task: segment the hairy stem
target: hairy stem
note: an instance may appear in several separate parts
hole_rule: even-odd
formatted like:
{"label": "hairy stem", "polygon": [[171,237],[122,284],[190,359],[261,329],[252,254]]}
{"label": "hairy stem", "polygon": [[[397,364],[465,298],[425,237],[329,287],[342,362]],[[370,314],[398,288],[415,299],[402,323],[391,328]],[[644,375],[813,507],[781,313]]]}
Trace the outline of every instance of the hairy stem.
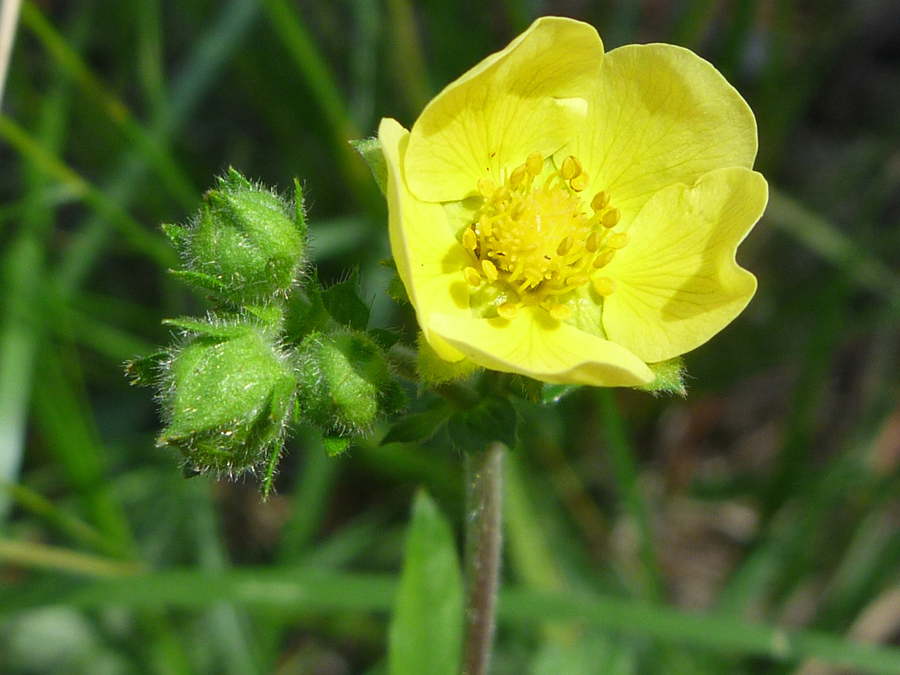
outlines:
{"label": "hairy stem", "polygon": [[501,544],[502,464],[504,445],[498,442],[490,444],[483,452],[466,454],[466,473],[468,492],[468,508],[466,524],[466,564],[469,586],[466,621],[466,635],[464,651],[463,675],[486,675],[490,660],[495,624],[495,609],[498,585]]}

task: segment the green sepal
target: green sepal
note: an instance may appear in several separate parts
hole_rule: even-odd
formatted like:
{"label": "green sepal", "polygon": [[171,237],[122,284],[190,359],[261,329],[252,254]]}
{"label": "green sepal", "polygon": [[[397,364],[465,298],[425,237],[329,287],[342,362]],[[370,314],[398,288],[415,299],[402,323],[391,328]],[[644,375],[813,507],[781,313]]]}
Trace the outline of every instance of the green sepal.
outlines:
{"label": "green sepal", "polygon": [[380,444],[423,442],[432,437],[449,419],[453,413],[453,409],[444,400],[439,400],[421,412],[405,414],[393,425],[381,440]]}
{"label": "green sepal", "polygon": [[374,328],[367,331],[367,333],[383,350],[388,351],[394,346],[401,341],[403,337],[402,332],[396,329],[380,328]]}
{"label": "green sepal", "polygon": [[308,236],[308,226],[306,220],[306,215],[303,192],[299,179],[295,178],[294,181],[294,224],[305,243]]}
{"label": "green sepal", "polygon": [[195,288],[211,291],[217,296],[223,296],[227,294],[227,287],[217,278],[205,273],[189,270],[169,270],[170,274],[189,285]]}
{"label": "green sepal", "polygon": [[322,291],[321,298],[325,309],[337,324],[361,331],[365,331],[368,325],[370,314],[370,308],[361,298],[359,292],[359,274],[355,270],[347,279],[332,286]]}
{"label": "green sepal", "polygon": [[267,304],[265,305],[245,305],[241,308],[245,314],[253,319],[258,323],[264,325],[273,330],[280,330],[283,324],[285,313],[284,309],[278,304]]}
{"label": "green sepal", "polygon": [[469,359],[465,358],[459,361],[453,362],[447,361],[438,356],[425,339],[421,332],[417,339],[417,358],[416,367],[418,376],[423,384],[430,387],[462,379],[479,369],[479,366]]}
{"label": "green sepal", "polygon": [[388,295],[397,302],[401,304],[411,304],[407,291],[400,277],[395,262],[391,259],[386,260],[381,260],[380,264],[393,272],[387,288]]}
{"label": "green sepal", "polygon": [[186,227],[176,224],[163,224],[161,228],[164,234],[169,240],[172,245],[180,252],[184,250],[187,245],[189,238],[189,231]]}
{"label": "green sepal", "polygon": [[387,182],[388,174],[386,161],[379,142],[377,138],[366,139],[350,141],[351,146],[361,155],[368,165],[379,188],[383,195],[387,196]]}
{"label": "green sepal", "polygon": [[515,376],[511,382],[510,389],[513,393],[533,403],[554,404],[571,393],[579,389],[580,385],[549,384],[524,376]]}
{"label": "green sepal", "polygon": [[323,445],[325,450],[329,457],[334,457],[341,454],[349,447],[352,442],[352,438],[345,436],[331,436],[327,435],[323,437]]}
{"label": "green sepal", "polygon": [[580,389],[581,385],[574,385],[552,384],[543,383],[541,388],[539,402],[546,404],[555,404],[564,398]]}
{"label": "green sepal", "polygon": [[192,317],[179,317],[162,320],[163,325],[175,327],[187,332],[192,332],[204,336],[221,339],[226,339],[244,334],[247,329],[246,323],[242,321],[209,319],[196,319]]}
{"label": "green sepal", "polygon": [[125,365],[126,376],[128,377],[131,385],[136,386],[155,386],[158,382],[161,372],[166,366],[171,357],[170,353],[165,351],[161,351],[144,357],[140,357],[127,361]]}
{"label": "green sepal", "polygon": [[687,390],[684,381],[686,374],[683,358],[677,357],[667,361],[650,364],[648,366],[655,376],[654,381],[648,385],[638,387],[638,389],[656,394],[674,394],[683,397],[687,397]]}
{"label": "green sepal", "polygon": [[489,397],[482,400],[472,408],[455,413],[448,421],[448,430],[451,441],[459,451],[468,452],[482,451],[490,444],[498,441],[510,448],[514,448],[516,441],[517,415],[512,403],[506,398]]}
{"label": "green sepal", "polygon": [[286,340],[299,344],[308,334],[318,331],[326,331],[329,327],[331,318],[323,303],[322,290],[317,278],[317,274],[314,270],[308,279],[288,297],[285,314],[283,329]]}

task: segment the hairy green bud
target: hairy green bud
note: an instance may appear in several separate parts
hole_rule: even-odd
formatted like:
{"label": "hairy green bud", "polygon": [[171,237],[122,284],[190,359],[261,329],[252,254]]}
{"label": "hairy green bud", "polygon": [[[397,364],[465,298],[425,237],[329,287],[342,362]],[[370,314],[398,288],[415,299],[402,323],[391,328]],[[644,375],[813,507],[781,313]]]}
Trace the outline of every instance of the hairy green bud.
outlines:
{"label": "hairy green bud", "polygon": [[158,439],[158,445],[172,447],[180,452],[188,465],[202,473],[209,472],[232,476],[270,462],[280,451],[292,411],[296,383],[292,358],[280,348],[276,337],[259,325],[248,321],[220,322],[211,321],[205,324],[193,321],[180,344],[170,351],[170,360],[161,364],[160,400],[167,426]]}
{"label": "hairy green bud", "polygon": [[331,333],[312,333],[305,338],[299,349],[298,387],[298,402],[302,416],[325,432],[326,436],[343,438],[368,432],[379,419],[402,408],[406,401],[404,391],[391,371],[379,346],[365,334],[357,331]]}
{"label": "hairy green bud", "polygon": [[220,299],[235,304],[263,304],[284,296],[298,281],[307,263],[306,227],[299,183],[295,183],[296,203],[291,204],[262,186],[252,184],[232,168],[226,177],[221,178],[217,187],[206,194],[199,215],[187,226],[167,225],[163,229],[183,258],[184,270],[175,273],[190,283],[213,292]]}

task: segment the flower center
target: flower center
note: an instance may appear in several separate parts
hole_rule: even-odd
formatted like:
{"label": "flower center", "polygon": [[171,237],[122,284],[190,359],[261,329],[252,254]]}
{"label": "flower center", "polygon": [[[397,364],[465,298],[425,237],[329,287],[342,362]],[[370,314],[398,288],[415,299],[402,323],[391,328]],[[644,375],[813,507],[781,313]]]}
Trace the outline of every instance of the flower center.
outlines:
{"label": "flower center", "polygon": [[540,185],[535,180],[543,172],[544,158],[538,153],[532,153],[524,163],[510,172],[499,187],[486,177],[478,182],[478,190],[485,200],[473,224],[463,232],[462,244],[473,254],[476,264],[463,270],[469,286],[477,288],[484,282],[504,285],[508,292],[495,310],[501,317],[509,319],[516,317],[520,304],[543,306],[555,319],[566,320],[572,313],[564,302],[567,293],[588,284],[603,298],[616,290],[614,281],[599,272],[630,239],[626,232],[612,233],[621,218],[619,210],[611,207],[608,193],[600,191],[590,201],[590,216],[582,195],[590,180],[577,157],[569,155]]}

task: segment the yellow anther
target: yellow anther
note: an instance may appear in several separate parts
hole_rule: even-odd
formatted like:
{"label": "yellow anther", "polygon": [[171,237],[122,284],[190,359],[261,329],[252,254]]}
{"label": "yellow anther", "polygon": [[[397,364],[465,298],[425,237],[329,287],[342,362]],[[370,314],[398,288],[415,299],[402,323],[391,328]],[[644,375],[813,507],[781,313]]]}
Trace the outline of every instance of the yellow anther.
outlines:
{"label": "yellow anther", "polygon": [[606,243],[610,249],[619,250],[625,247],[630,242],[630,235],[626,232],[618,232],[609,237]]}
{"label": "yellow anther", "polygon": [[572,311],[568,306],[560,303],[552,303],[548,309],[548,311],[551,317],[559,321],[563,321],[571,317]]}
{"label": "yellow anther", "polygon": [[497,312],[500,317],[504,319],[511,320],[515,318],[518,314],[519,309],[516,304],[509,302],[505,302],[497,307]]}
{"label": "yellow anther", "polygon": [[583,285],[590,282],[590,277],[583,275],[574,275],[566,279],[566,285],[570,287],[574,287]]}
{"label": "yellow anther", "polygon": [[482,277],[474,267],[466,267],[463,271],[464,276],[467,283],[472,287],[476,287],[480,286],[482,281]]}
{"label": "yellow anther", "polygon": [[481,266],[484,273],[490,282],[496,281],[498,277],[498,273],[497,269],[493,263],[489,260],[486,259],[481,261]]}
{"label": "yellow anther", "polygon": [[565,255],[572,249],[573,243],[573,237],[569,234],[565,239],[564,238],[557,248],[556,253],[561,256]]}
{"label": "yellow anther", "polygon": [[619,209],[614,208],[603,215],[601,222],[604,228],[610,229],[616,226],[619,222],[621,217],[621,213]]}
{"label": "yellow anther", "polygon": [[513,220],[517,220],[521,217],[524,212],[526,208],[526,203],[523,201],[519,201],[514,204],[510,210],[510,216]]}
{"label": "yellow anther", "polygon": [[599,277],[593,280],[593,288],[600,296],[605,297],[609,296],[615,291],[616,287],[615,281],[608,277]]}
{"label": "yellow anther", "polygon": [[569,155],[563,160],[560,171],[560,174],[564,181],[568,181],[579,176],[582,172],[582,166],[579,160],[574,155]]}
{"label": "yellow anther", "polygon": [[509,177],[509,183],[514,188],[520,188],[525,182],[525,180],[528,175],[528,171],[526,165],[522,164],[513,170]]}
{"label": "yellow anther", "polygon": [[478,180],[477,187],[478,191],[483,197],[487,198],[491,197],[494,193],[496,188],[494,182],[489,178],[485,177]]}
{"label": "yellow anther", "polygon": [[482,214],[479,220],[478,226],[480,234],[485,237],[490,237],[492,233],[493,229],[492,225],[489,218],[486,214]]}
{"label": "yellow anther", "polygon": [[576,192],[581,192],[588,186],[590,179],[589,175],[585,172],[580,172],[579,174],[572,178],[569,182],[571,189]]}
{"label": "yellow anther", "polygon": [[462,242],[465,248],[471,251],[475,251],[477,247],[478,241],[476,234],[472,228],[467,228],[464,232],[462,238]]}
{"label": "yellow anther", "polygon": [[609,204],[610,200],[610,195],[604,191],[599,191],[601,192],[596,193],[591,202],[591,208],[596,212],[601,210]]}
{"label": "yellow anther", "polygon": [[600,232],[596,231],[592,231],[588,237],[585,243],[585,247],[588,252],[593,253],[599,250],[600,246],[602,242],[602,236]]}
{"label": "yellow anther", "polygon": [[615,250],[609,249],[597,255],[592,264],[595,269],[599,269],[605,266],[610,263],[613,259],[615,255]]}
{"label": "yellow anther", "polygon": [[528,156],[525,165],[528,172],[531,176],[536,177],[540,175],[543,171],[544,159],[539,152],[534,152]]}

